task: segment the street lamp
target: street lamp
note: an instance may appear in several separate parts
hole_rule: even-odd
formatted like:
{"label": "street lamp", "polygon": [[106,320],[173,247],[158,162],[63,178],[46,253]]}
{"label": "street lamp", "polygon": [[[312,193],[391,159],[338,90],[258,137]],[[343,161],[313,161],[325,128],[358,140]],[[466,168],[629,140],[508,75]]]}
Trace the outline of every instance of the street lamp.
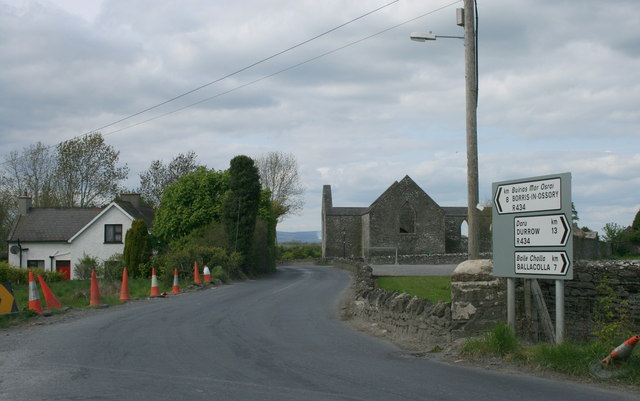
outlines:
{"label": "street lamp", "polygon": [[439,38],[453,38],[464,39],[465,51],[465,81],[466,103],[466,126],[467,160],[468,214],[467,218],[468,228],[468,260],[479,259],[479,232],[477,206],[479,202],[478,187],[478,161],[477,138],[477,119],[476,115],[478,94],[476,36],[474,15],[477,11],[473,0],[464,0],[464,9],[456,9],[457,24],[464,27],[464,36],[446,36],[436,35],[431,32],[415,32],[411,34],[411,40],[422,42]]}

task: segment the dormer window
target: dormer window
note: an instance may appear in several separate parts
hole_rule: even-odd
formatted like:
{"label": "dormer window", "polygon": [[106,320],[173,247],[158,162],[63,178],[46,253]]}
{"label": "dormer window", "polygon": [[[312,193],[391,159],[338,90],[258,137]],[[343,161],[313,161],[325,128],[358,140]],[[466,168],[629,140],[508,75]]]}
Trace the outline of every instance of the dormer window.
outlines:
{"label": "dormer window", "polygon": [[122,224],[105,224],[105,243],[122,243]]}

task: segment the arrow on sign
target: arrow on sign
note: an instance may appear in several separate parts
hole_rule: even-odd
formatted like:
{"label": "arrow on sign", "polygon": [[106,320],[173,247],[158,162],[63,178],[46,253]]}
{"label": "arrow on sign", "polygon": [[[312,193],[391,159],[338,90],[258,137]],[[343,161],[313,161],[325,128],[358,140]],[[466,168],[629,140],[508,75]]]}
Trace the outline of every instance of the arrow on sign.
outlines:
{"label": "arrow on sign", "polygon": [[571,228],[567,218],[564,214],[558,214],[554,215],[534,216],[519,216],[514,218],[514,246],[519,247],[552,246],[565,246],[570,238]]}
{"label": "arrow on sign", "polygon": [[561,178],[550,178],[548,179],[515,183],[505,184],[497,186],[494,202],[498,214],[522,213],[542,211],[561,210]]}
{"label": "arrow on sign", "polygon": [[568,256],[565,251],[531,251],[527,252],[515,252],[515,273],[525,275],[554,276],[565,276],[568,272],[571,263]]}

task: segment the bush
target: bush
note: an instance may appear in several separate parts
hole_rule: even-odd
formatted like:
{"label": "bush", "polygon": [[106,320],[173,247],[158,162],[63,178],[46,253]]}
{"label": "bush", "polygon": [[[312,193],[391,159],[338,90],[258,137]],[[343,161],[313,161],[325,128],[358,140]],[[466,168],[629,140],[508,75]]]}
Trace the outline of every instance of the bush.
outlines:
{"label": "bush", "polygon": [[32,270],[35,278],[35,274],[41,274],[43,278],[47,283],[61,281],[66,278],[63,274],[56,272],[44,271],[41,269],[36,269],[18,268],[10,265],[6,262],[0,262],[0,283],[7,282],[14,284],[28,284],[28,271]]}
{"label": "bush", "polygon": [[92,270],[96,270],[97,274],[99,271],[101,274],[100,264],[97,258],[86,254],[84,254],[83,258],[79,262],[75,264],[74,269],[74,274],[77,280],[87,280],[91,279]]}
{"label": "bush", "polygon": [[[125,264],[123,257],[123,254],[117,254],[113,255],[103,262],[103,277],[108,280],[119,281],[122,279],[122,275]],[[128,273],[129,276],[129,270]]]}

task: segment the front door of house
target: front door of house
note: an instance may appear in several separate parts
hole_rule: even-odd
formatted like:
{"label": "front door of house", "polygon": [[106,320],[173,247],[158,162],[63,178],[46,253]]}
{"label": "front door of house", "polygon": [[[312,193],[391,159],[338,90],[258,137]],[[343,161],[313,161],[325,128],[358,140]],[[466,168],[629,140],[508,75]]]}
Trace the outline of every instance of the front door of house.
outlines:
{"label": "front door of house", "polygon": [[67,281],[71,279],[71,272],[70,261],[68,260],[56,260],[56,271],[61,272],[65,275]]}

